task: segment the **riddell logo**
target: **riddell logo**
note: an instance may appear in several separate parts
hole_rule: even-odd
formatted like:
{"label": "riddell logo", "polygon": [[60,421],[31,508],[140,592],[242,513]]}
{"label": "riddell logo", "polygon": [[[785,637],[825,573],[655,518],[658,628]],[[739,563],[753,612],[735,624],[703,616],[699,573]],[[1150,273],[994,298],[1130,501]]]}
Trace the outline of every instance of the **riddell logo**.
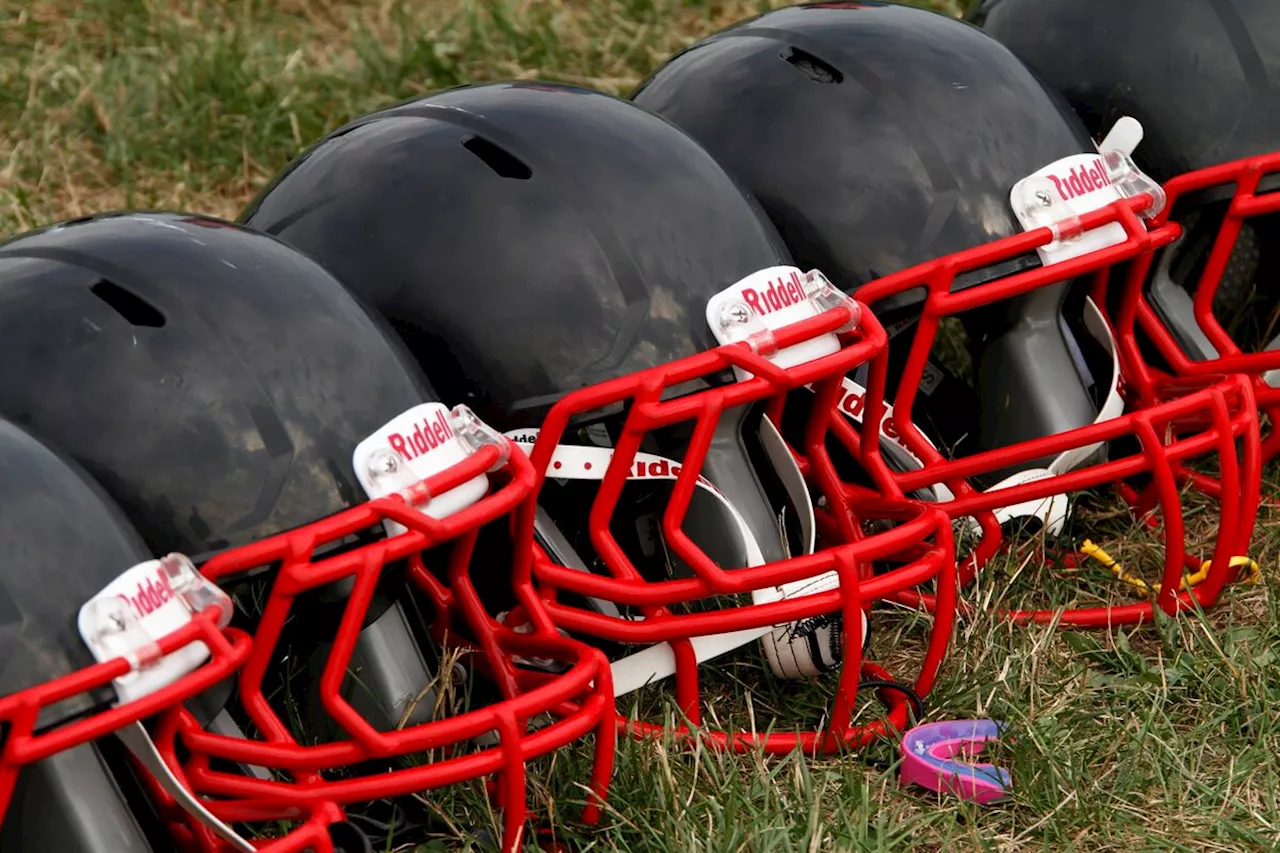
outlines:
{"label": "riddell logo", "polygon": [[417,427],[413,433],[407,436],[395,432],[388,436],[389,446],[407,460],[412,460],[435,449],[448,440],[454,437],[454,433],[443,410],[438,410],[436,414],[423,420]]}
{"label": "riddell logo", "polygon": [[[866,393],[863,389],[846,385],[844,395],[839,404],[842,411],[851,418],[860,421],[866,404]],[[891,409],[886,405],[881,419],[880,430],[885,436],[895,441],[900,438],[896,426],[890,418]]]}
{"label": "riddell logo", "polygon": [[[641,459],[637,459],[633,462],[629,478],[638,479],[678,477],[683,469],[681,464],[660,458],[655,461],[648,461]],[[704,476],[699,475],[697,480],[710,488],[711,484]]]}
{"label": "riddell logo", "polygon": [[805,301],[805,294],[798,274],[793,270],[788,277],[771,281],[766,289],[759,291],[749,287],[742,289],[742,297],[756,314],[762,316]]}
{"label": "riddell logo", "polygon": [[635,478],[646,478],[650,477],[663,478],[670,476],[678,476],[682,470],[682,465],[663,459],[651,462],[639,459],[633,461],[631,476]]}
{"label": "riddell logo", "polygon": [[[842,398],[839,404],[840,409],[853,420],[861,422],[866,405],[866,390],[848,380],[845,380]],[[919,465],[924,465],[919,457],[903,443],[896,425],[891,418],[892,408],[886,402],[879,426],[879,433],[902,450]]]}
{"label": "riddell logo", "polygon": [[1091,166],[1073,167],[1065,178],[1047,174],[1048,179],[1053,182],[1056,189],[1063,200],[1067,200],[1088,194],[1111,185],[1111,181],[1101,158],[1096,158]]}
{"label": "riddell logo", "polygon": [[150,615],[163,606],[174,597],[174,593],[163,571],[157,570],[156,576],[138,584],[136,591],[133,595],[122,595],[140,619]]}

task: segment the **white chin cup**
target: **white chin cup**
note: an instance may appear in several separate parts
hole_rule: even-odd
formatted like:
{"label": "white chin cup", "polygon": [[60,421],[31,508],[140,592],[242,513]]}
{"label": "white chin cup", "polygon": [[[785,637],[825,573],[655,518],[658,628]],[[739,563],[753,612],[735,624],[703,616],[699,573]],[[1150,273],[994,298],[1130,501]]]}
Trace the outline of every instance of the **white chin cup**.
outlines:
{"label": "white chin cup", "polygon": [[[761,638],[762,647],[771,669],[776,676],[789,679],[813,678],[840,668],[843,662],[842,614],[837,611],[777,626]],[[838,588],[839,578],[835,572],[829,572],[815,578],[795,582],[778,588],[771,600],[779,600],[825,592]],[[862,615],[862,645],[865,650],[868,634],[868,622],[864,611]],[[757,594],[756,602],[761,604],[764,597]]]}

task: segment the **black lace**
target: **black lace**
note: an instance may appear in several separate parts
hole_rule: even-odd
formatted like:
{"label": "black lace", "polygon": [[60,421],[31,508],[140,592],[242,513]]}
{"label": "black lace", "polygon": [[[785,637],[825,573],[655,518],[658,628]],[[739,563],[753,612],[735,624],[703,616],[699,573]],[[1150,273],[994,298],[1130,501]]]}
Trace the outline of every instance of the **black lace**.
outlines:
{"label": "black lace", "polygon": [[921,719],[924,714],[924,707],[923,700],[911,687],[892,680],[874,679],[865,679],[859,682],[859,690],[866,689],[887,689],[897,691],[904,695],[911,706],[912,719]]}

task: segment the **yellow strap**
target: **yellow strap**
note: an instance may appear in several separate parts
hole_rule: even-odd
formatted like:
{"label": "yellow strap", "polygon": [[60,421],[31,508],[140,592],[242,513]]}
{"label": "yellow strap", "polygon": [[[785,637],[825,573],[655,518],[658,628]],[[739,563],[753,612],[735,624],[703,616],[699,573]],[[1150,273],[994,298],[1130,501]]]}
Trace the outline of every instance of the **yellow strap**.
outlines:
{"label": "yellow strap", "polygon": [[[1251,584],[1256,584],[1262,582],[1262,575],[1259,564],[1255,561],[1247,557],[1233,557],[1230,562],[1230,566],[1239,569],[1247,566],[1248,576],[1241,582]],[[1202,572],[1207,572],[1210,563],[1207,560],[1202,567]],[[1240,572],[1236,575],[1239,579]]]}
{"label": "yellow strap", "polygon": [[[1084,540],[1079,553],[1100,563],[1122,581],[1131,586],[1140,594],[1150,595],[1150,588],[1144,580],[1128,572],[1113,559],[1106,551],[1089,540]],[[1257,562],[1247,557],[1233,557],[1230,561],[1230,566],[1237,569],[1237,578],[1247,569],[1248,575],[1243,582],[1248,583],[1258,583],[1261,579],[1261,571]],[[1208,576],[1211,566],[1211,561],[1204,561],[1198,571],[1182,578],[1181,589],[1187,591],[1204,581]]]}

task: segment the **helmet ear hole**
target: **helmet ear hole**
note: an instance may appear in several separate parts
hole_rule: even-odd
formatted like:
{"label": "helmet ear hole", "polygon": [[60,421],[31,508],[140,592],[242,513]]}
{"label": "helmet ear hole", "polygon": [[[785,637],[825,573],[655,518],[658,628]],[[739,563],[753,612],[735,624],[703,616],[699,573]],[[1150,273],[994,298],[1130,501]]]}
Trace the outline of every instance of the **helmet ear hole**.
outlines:
{"label": "helmet ear hole", "polygon": [[816,83],[839,84],[843,79],[843,74],[836,68],[813,54],[793,46],[787,46],[779,53],[782,59],[800,71]]}
{"label": "helmet ear hole", "polygon": [[103,279],[90,286],[90,291],[133,326],[155,328],[163,328],[166,322],[164,314],[154,306],[138,295],[110,281]]}

